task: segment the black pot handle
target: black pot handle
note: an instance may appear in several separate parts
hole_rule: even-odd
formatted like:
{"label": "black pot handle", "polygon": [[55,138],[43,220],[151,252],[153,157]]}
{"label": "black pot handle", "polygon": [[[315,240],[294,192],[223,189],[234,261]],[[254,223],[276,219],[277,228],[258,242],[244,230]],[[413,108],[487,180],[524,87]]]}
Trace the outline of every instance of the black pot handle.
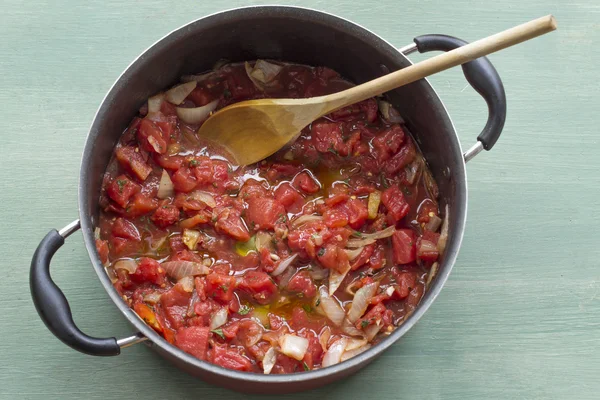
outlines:
{"label": "black pot handle", "polygon": [[[484,128],[477,138],[478,144],[465,153],[466,161],[475,156],[481,149],[490,150],[498,139],[504,127],[506,116],[506,96],[502,82],[496,70],[487,57],[482,57],[462,65],[464,75],[469,83],[484,99],[488,106],[488,119]],[[433,51],[450,51],[456,48],[467,44],[466,41],[451,36],[435,34],[417,36],[414,40],[417,50],[421,53]]]}
{"label": "black pot handle", "polygon": [[76,221],[59,232],[53,229],[42,239],[33,256],[30,272],[30,288],[33,301],[39,315],[49,330],[60,340],[74,349],[87,354],[99,356],[114,356],[120,354],[120,346],[115,338],[97,338],[86,335],[75,325],[68,302],[60,288],[54,283],[50,275],[50,263],[54,254],[64,243],[66,237],[80,228],[79,221]]}

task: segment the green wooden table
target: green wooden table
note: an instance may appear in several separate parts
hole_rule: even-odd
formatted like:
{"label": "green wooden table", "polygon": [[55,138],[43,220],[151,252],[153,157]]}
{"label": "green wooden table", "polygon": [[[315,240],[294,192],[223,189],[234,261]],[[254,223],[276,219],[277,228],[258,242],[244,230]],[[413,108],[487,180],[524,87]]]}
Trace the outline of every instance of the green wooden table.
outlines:
{"label": "green wooden table", "polygon": [[[504,80],[508,101],[508,117],[504,133],[493,151],[478,156],[468,165],[470,205],[465,241],[451,278],[431,310],[402,340],[369,367],[349,379],[309,393],[285,396],[281,398],[376,399],[600,399],[600,248],[599,244],[600,150],[598,143],[600,9],[597,0],[516,0],[474,1],[388,0],[355,2],[313,0],[281,2],[326,10],[358,22],[400,47],[420,33],[443,33],[473,40],[551,12],[557,17],[560,31],[490,57]],[[174,1],[125,2],[113,0],[86,4],[76,1],[32,1],[4,0],[0,9],[0,94],[2,135],[0,141],[0,245],[2,261],[0,284],[0,399],[172,399],[176,398],[229,399],[252,398],[212,386],[180,372],[143,345],[127,349],[117,358],[96,358],[76,353],[54,338],[38,318],[29,296],[28,273],[30,258],[41,237],[51,228],[60,228],[77,218],[77,190],[80,156],[89,124],[106,91],[131,60],[164,34],[195,18],[223,9],[258,3],[229,0],[212,2],[182,0]],[[79,233],[70,238],[54,259],[53,275],[68,297],[77,323],[87,334],[127,336],[132,330],[103,290],[91,268]],[[471,145],[486,120],[486,106],[456,69],[431,78],[452,115],[464,147]]]}

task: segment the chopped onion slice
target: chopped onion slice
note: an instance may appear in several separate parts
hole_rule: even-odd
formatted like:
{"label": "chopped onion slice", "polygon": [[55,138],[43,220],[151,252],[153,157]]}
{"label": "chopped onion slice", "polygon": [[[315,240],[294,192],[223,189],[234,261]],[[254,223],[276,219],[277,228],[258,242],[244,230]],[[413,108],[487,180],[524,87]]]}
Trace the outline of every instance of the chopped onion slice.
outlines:
{"label": "chopped onion slice", "polygon": [[327,292],[323,285],[320,289],[320,302],[318,307],[322,310],[326,317],[337,326],[341,326],[342,323],[345,317],[345,312],[335,297],[331,297]]}
{"label": "chopped onion slice", "polygon": [[215,208],[217,204],[215,199],[212,194],[203,191],[197,190],[193,192],[189,195],[189,199],[197,200],[202,202],[211,208]]}
{"label": "chopped onion slice", "polygon": [[277,266],[271,274],[272,276],[276,276],[280,275],[287,270],[287,268],[291,265],[298,255],[299,254],[293,254],[293,255],[289,257],[284,260],[280,261],[279,265]]}
{"label": "chopped onion slice", "polygon": [[94,231],[94,237],[96,240],[100,239],[101,231],[99,227],[96,227]]}
{"label": "chopped onion slice", "polygon": [[154,96],[153,96],[148,99],[148,114],[153,113],[159,112],[161,108],[163,100],[164,100],[164,93],[160,93]]}
{"label": "chopped onion slice", "polygon": [[350,336],[361,337],[365,338],[365,333],[362,331],[358,329],[346,318],[344,318],[344,321],[342,325],[342,331],[348,335]]}
{"label": "chopped onion slice", "polygon": [[303,359],[306,352],[308,348],[309,343],[308,339],[291,334],[283,334],[279,339],[279,343],[282,353],[286,355],[299,361]]}
{"label": "chopped onion slice", "polygon": [[161,265],[169,276],[176,280],[179,280],[186,276],[206,275],[210,273],[210,268],[201,263],[192,262],[188,261],[170,261],[168,262],[163,262]]}
{"label": "chopped onion slice", "polygon": [[424,228],[432,232],[436,232],[442,223],[442,219],[435,215],[431,216],[428,222]]}
{"label": "chopped onion slice", "polygon": [[370,325],[365,329],[365,333],[368,341],[370,342],[377,334],[380,330],[382,328],[381,321],[378,322],[378,323]]}
{"label": "chopped onion slice", "polygon": [[200,238],[200,232],[196,230],[186,229],[185,230],[184,228],[182,237],[183,243],[187,246],[189,250],[194,250]]}
{"label": "chopped onion slice", "polygon": [[378,100],[379,111],[380,111],[383,117],[387,122],[394,123],[404,123],[403,119],[398,112],[389,102],[382,100]]}
{"label": "chopped onion slice", "polygon": [[117,282],[118,280],[115,270],[113,267],[105,267],[105,272],[106,270],[107,275],[113,284]]}
{"label": "chopped onion slice", "polygon": [[177,116],[183,121],[189,124],[198,124],[204,121],[209,117],[210,113],[214,111],[218,104],[219,100],[217,99],[201,107],[191,108],[176,107]]}
{"label": "chopped onion slice", "polygon": [[191,276],[186,276],[182,278],[176,283],[180,284],[183,290],[188,293],[192,293],[193,292],[195,287],[194,282],[194,278]]}
{"label": "chopped onion slice", "polygon": [[437,248],[440,255],[442,255],[445,249],[447,242],[448,238],[449,222],[449,207],[450,206],[446,205],[445,210],[445,214],[442,225],[440,233],[440,236],[437,244]]}
{"label": "chopped onion slice", "polygon": [[131,259],[121,259],[114,264],[113,267],[116,270],[121,269],[126,270],[129,274],[133,274],[136,272],[137,268],[137,264],[135,260]]}
{"label": "chopped onion slice", "polygon": [[323,217],[318,215],[303,215],[291,221],[290,227],[293,229],[298,227],[308,222],[319,221],[323,220]]}
{"label": "chopped onion slice", "polygon": [[368,199],[368,218],[371,219],[375,219],[377,216],[380,203],[381,199],[381,192],[376,190],[375,191],[370,193]]}
{"label": "chopped onion slice", "polygon": [[154,291],[146,294],[143,297],[143,301],[150,304],[156,304],[159,302],[162,295],[162,293]]}
{"label": "chopped onion slice", "polygon": [[359,256],[362,252],[364,248],[365,247],[358,247],[360,248],[349,250],[350,249],[345,249],[345,251],[347,255],[349,260],[352,261]]}
{"label": "chopped onion slice", "polygon": [[157,196],[160,199],[164,199],[173,196],[174,192],[174,186],[172,181],[167,171],[163,169],[158,189]]}
{"label": "chopped onion slice", "polygon": [[419,158],[413,162],[405,168],[405,178],[407,182],[411,185],[416,181],[419,175],[423,161],[423,160]]}
{"label": "chopped onion slice", "polygon": [[427,253],[434,252],[438,253],[438,247],[432,242],[428,240],[421,240],[418,247],[417,245],[417,257],[420,257],[419,258],[423,255]]}
{"label": "chopped onion slice", "polygon": [[315,264],[311,264],[308,270],[309,274],[311,278],[317,281],[323,280],[329,276],[329,270],[318,265],[319,264],[313,263]]}
{"label": "chopped onion slice", "polygon": [[351,268],[349,262],[345,267],[343,272],[331,269],[329,277],[329,295],[332,296],[339,287]]}
{"label": "chopped onion slice", "polygon": [[346,347],[347,343],[347,338],[341,338],[333,343],[325,353],[323,357],[322,367],[326,367],[340,363],[342,355]]}
{"label": "chopped onion slice", "polygon": [[363,315],[367,308],[371,299],[375,294],[378,288],[379,282],[373,282],[362,287],[357,291],[352,302],[352,304],[347,316],[349,321],[352,323],[356,322],[359,318]]}
{"label": "chopped onion slice", "polygon": [[257,60],[253,68],[247,61],[245,65],[246,72],[249,78],[254,84],[256,87],[262,91],[267,87],[280,72],[282,68],[282,66],[275,64],[262,60]]}
{"label": "chopped onion slice", "polygon": [[194,80],[178,85],[172,88],[166,92],[166,100],[175,105],[180,105],[196,87],[197,82]]}
{"label": "chopped onion slice", "polygon": [[438,262],[434,262],[429,271],[426,282],[426,285],[428,288],[432,280],[437,272],[438,266],[439,266]]}
{"label": "chopped onion slice", "polygon": [[363,338],[361,339],[356,339],[351,338],[347,339],[347,344],[345,350],[346,351],[351,351],[362,347],[367,344],[367,340]]}
{"label": "chopped onion slice", "polygon": [[228,315],[228,311],[226,307],[222,307],[216,312],[212,315],[210,322],[210,330],[213,330],[218,328],[225,324],[227,320]]}
{"label": "chopped onion slice", "polygon": [[274,347],[270,347],[266,352],[262,361],[264,374],[270,374],[270,373],[276,362],[276,351]]}
{"label": "chopped onion slice", "polygon": [[340,361],[342,362],[347,360],[355,356],[360,354],[365,351],[371,348],[371,344],[365,344],[364,346],[351,350],[346,350],[342,355]]}
{"label": "chopped onion slice", "polygon": [[375,243],[377,240],[389,237],[393,235],[395,231],[395,226],[393,225],[385,229],[369,234],[363,233],[361,234],[362,238],[360,239],[353,239],[348,241],[346,247],[351,248],[363,247],[364,246]]}
{"label": "chopped onion slice", "polygon": [[259,251],[263,248],[265,248],[270,251],[273,250],[272,236],[268,233],[264,231],[258,231],[255,236],[255,245],[257,250]]}
{"label": "chopped onion slice", "polygon": [[324,352],[328,349],[327,348],[328,342],[331,336],[331,329],[329,326],[325,326],[322,330],[319,336],[319,342],[321,345]]}
{"label": "chopped onion slice", "polygon": [[168,235],[164,235],[158,238],[151,238],[149,245],[150,249],[155,252],[159,250],[163,245],[166,241],[168,237]]}

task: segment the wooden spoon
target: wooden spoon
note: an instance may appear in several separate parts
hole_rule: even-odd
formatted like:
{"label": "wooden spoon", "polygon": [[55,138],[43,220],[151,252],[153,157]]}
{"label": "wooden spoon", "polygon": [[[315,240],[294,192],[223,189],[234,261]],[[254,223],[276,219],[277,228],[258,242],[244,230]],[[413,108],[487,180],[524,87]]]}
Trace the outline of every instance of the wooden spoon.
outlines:
{"label": "wooden spoon", "polygon": [[302,129],[318,118],[344,107],[381,94],[439,72],[550,32],[556,29],[556,20],[551,14],[455,49],[365,83],[337,93],[317,97],[298,99],[261,99],[240,102],[224,108],[215,113],[203,123],[199,131],[200,136],[226,147],[239,165],[247,165],[261,160],[271,155],[298,137]]}

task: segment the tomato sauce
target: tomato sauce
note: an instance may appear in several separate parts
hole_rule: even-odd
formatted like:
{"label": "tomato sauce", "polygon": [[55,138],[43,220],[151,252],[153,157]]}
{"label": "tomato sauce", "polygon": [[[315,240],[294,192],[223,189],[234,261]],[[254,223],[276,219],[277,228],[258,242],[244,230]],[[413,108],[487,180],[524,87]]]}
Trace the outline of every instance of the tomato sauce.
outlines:
{"label": "tomato sauce", "polygon": [[171,343],[197,358],[231,369],[262,373],[291,373],[327,367],[358,354],[394,330],[415,309],[435,271],[447,237],[437,201],[438,190],[424,160],[397,111],[386,100],[373,98],[326,115],[308,126],[291,146],[256,164],[242,167],[230,162],[226,151],[202,140],[196,133],[202,121],[184,112],[201,115],[242,100],[272,97],[310,97],[334,92],[353,86],[329,68],[260,61],[242,64],[228,64],[203,75],[183,77],[184,84],[151,98],[124,132],[105,173],[100,200],[101,211],[95,238],[98,252],[115,287],[139,317]]}

